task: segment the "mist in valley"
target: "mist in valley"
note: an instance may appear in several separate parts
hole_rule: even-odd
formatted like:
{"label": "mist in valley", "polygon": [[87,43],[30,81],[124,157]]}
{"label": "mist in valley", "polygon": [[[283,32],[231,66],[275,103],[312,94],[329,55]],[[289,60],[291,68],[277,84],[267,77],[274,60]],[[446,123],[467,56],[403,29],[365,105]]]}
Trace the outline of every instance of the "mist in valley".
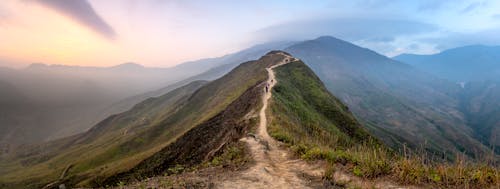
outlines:
{"label": "mist in valley", "polygon": [[[8,0],[0,5],[0,187],[15,188],[96,187],[153,182],[163,179],[178,179],[171,186],[193,179],[222,188],[235,183],[245,186],[277,186],[285,177],[309,187],[323,185],[347,187],[367,180],[374,186],[398,186],[438,188],[499,186],[500,142],[500,45],[500,3],[496,1],[428,1],[412,2],[375,0],[337,1],[250,1],[246,2],[158,1],[36,0],[24,1]],[[315,173],[308,182],[295,174]],[[248,175],[258,181],[247,184]],[[337,180],[349,178],[345,185]]]}

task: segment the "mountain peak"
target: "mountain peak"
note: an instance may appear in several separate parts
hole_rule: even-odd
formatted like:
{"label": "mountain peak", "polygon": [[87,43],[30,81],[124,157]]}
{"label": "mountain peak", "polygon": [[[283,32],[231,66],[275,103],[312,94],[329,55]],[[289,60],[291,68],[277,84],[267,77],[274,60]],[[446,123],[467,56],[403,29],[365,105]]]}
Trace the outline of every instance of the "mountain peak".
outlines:
{"label": "mountain peak", "polygon": [[281,54],[285,54],[291,56],[290,54],[284,51],[278,50],[273,50],[269,52],[265,55],[272,55]]}
{"label": "mountain peak", "polygon": [[337,41],[341,41],[341,40],[332,36],[321,36],[313,40],[318,41],[333,41],[333,40]]}
{"label": "mountain peak", "polygon": [[126,62],[128,63],[123,63],[115,66],[109,67],[110,69],[123,70],[127,70],[144,69],[145,67],[143,65],[132,62]]}
{"label": "mountain peak", "polygon": [[34,69],[45,68],[49,66],[49,65],[42,63],[33,63],[29,65],[25,68],[28,69]]}
{"label": "mountain peak", "polygon": [[353,44],[347,41],[342,40],[331,36],[322,36],[312,40],[304,41],[304,42],[293,45],[285,49],[285,51],[289,52],[295,56],[299,57],[306,54],[313,53],[306,56],[319,56],[323,55],[334,56],[338,58],[337,61],[341,60],[345,62],[360,64],[370,64],[376,61],[382,61],[389,62],[390,60],[386,57],[375,52],[369,49],[360,47]]}
{"label": "mountain peak", "polygon": [[437,54],[448,54],[452,53],[461,54],[478,54],[489,53],[496,54],[496,53],[500,47],[500,46],[491,46],[479,44],[474,44],[476,45],[470,45],[459,47],[454,48],[445,50]]}
{"label": "mountain peak", "polygon": [[498,53],[500,50],[500,46],[476,45],[469,45],[445,50],[439,53],[426,55],[404,54],[394,57],[392,57],[396,60],[410,64],[420,69],[438,76],[439,77],[456,82],[469,81],[490,80],[488,79],[498,80],[497,74],[500,70],[499,62],[500,56]]}

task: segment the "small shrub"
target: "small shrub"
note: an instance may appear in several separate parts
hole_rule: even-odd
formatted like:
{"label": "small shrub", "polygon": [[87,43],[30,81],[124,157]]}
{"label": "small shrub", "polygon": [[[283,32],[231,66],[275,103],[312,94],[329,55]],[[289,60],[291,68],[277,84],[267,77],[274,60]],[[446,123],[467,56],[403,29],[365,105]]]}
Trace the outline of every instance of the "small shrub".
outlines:
{"label": "small shrub", "polygon": [[178,164],[174,167],[168,168],[168,173],[174,174],[178,174],[183,172],[184,170],[184,166]]}
{"label": "small shrub", "polygon": [[331,164],[327,166],[324,174],[324,179],[328,180],[332,180],[334,176],[335,170],[335,169],[334,165],[331,165]]}
{"label": "small shrub", "polygon": [[299,145],[295,145],[291,146],[292,151],[296,154],[300,156],[304,155],[307,152],[308,148],[306,145],[302,144],[297,144]]}
{"label": "small shrub", "polygon": [[218,156],[219,157],[214,157],[210,163],[211,166],[217,166],[222,165],[223,162],[222,157]]}
{"label": "small shrub", "polygon": [[323,150],[322,153],[322,158],[327,161],[331,163],[334,162],[335,162],[336,156],[335,152],[331,150]]}
{"label": "small shrub", "polygon": [[389,163],[382,159],[374,159],[367,161],[362,164],[361,165],[363,171],[363,175],[368,178],[374,178],[385,175],[389,174],[391,170],[391,167]]}
{"label": "small shrub", "polygon": [[126,184],[122,181],[121,181],[117,183],[117,185],[119,188],[123,188],[125,185]]}
{"label": "small shrub", "polygon": [[359,166],[355,166],[352,171],[354,175],[359,176],[357,177],[362,177],[363,175],[363,173],[360,167]]}
{"label": "small shrub", "polygon": [[173,181],[172,181],[169,179],[164,179],[166,180],[161,180],[160,182],[160,186],[164,188],[172,188],[174,184]]}
{"label": "small shrub", "polygon": [[[403,160],[396,162],[396,164],[394,167],[393,172],[396,176],[399,181],[403,183],[410,184],[419,184],[423,182],[424,178],[426,178],[425,169],[425,167],[419,162],[415,160],[411,159],[403,159]],[[441,178],[438,173],[437,176]]]}
{"label": "small shrub", "polygon": [[283,142],[287,144],[293,144],[293,139],[289,135],[279,132],[274,132],[276,133],[271,133],[271,136],[275,139],[279,141]]}
{"label": "small shrub", "polygon": [[356,160],[355,162],[351,154],[344,152],[346,151],[340,150],[336,150],[334,153],[334,155],[333,162],[338,163],[342,163],[340,164],[346,165],[348,163],[352,163],[356,164],[357,162]]}
{"label": "small shrub", "polygon": [[301,157],[302,159],[309,160],[315,160],[322,159],[323,155],[322,150],[320,148],[316,147],[312,148],[306,151]]}
{"label": "small shrub", "polygon": [[435,183],[440,183],[442,180],[441,176],[433,171],[431,171],[431,173],[429,175],[429,180]]}

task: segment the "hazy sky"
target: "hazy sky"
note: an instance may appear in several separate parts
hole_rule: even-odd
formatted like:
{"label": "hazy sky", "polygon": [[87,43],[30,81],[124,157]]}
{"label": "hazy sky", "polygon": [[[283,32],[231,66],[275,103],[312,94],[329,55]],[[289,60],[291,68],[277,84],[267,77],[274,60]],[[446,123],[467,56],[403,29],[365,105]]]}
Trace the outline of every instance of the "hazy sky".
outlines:
{"label": "hazy sky", "polygon": [[299,40],[315,38],[322,35],[331,35],[374,50],[388,56],[404,53],[433,53],[443,49],[470,44],[500,45],[500,1],[436,0],[406,1],[376,0],[327,1],[303,0],[285,0],[279,1],[261,0],[115,0],[3,0],[0,4],[0,66],[21,67],[34,62],[41,62],[51,64],[108,66],[132,61],[148,66],[168,67],[189,60],[220,56],[255,44],[277,40]]}

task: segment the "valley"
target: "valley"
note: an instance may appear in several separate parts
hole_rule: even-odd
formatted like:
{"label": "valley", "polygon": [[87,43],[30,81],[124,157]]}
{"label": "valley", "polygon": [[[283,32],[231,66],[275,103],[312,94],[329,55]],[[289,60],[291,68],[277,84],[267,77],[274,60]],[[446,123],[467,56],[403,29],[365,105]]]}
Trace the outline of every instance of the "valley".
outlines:
{"label": "valley", "polygon": [[36,0],[3,0],[0,4],[0,189],[286,189],[500,189],[500,36],[500,1],[488,0],[432,1],[340,0],[290,1],[284,0],[262,1],[164,1]]}

